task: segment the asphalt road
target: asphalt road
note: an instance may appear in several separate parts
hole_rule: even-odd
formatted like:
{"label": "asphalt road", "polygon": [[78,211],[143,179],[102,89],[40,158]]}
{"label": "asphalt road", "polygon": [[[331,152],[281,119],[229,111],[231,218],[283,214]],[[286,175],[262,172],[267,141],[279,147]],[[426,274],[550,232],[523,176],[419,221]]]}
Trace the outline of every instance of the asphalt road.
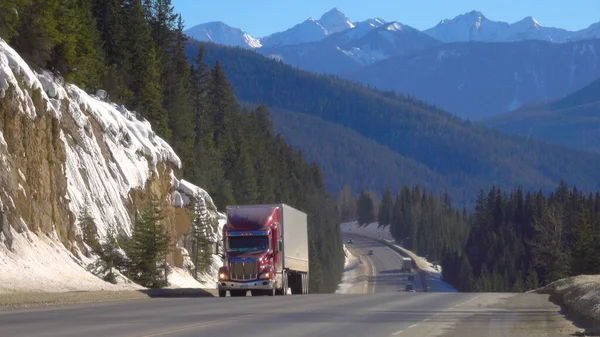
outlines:
{"label": "asphalt road", "polygon": [[361,251],[373,249],[375,254],[371,256],[375,270],[375,293],[358,295],[303,295],[267,297],[188,298],[140,300],[55,308],[0,312],[0,337],[16,336],[41,337],[170,336],[268,337],[327,336],[361,337],[428,336],[462,337],[467,336],[568,336],[577,331],[559,312],[559,308],[548,301],[547,296],[534,294],[488,294],[403,292],[395,280],[401,262],[397,262],[388,250],[378,244],[361,241],[356,243]]}

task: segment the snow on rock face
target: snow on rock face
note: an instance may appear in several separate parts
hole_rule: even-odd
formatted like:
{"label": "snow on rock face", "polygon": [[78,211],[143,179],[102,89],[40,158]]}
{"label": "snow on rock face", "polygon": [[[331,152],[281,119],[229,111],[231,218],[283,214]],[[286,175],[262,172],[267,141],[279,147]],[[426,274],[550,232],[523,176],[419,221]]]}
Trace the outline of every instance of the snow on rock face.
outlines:
{"label": "snow on rock face", "polygon": [[294,26],[290,29],[261,38],[261,44],[266,48],[271,48],[305,43],[322,40],[324,38],[328,35],[327,30],[316,20],[309,18],[303,22]]}
{"label": "snow on rock face", "polygon": [[[115,290],[140,288],[119,275],[119,285],[106,283],[84,269],[91,261],[82,253],[81,234],[77,218],[85,205],[97,226],[102,241],[109,232],[130,234],[132,224],[131,216],[153,194],[158,195],[166,215],[165,224],[176,229],[173,233],[182,236],[189,230],[192,219],[175,215],[183,213],[184,199],[195,198],[201,200],[204,216],[215,224],[214,237],[219,237],[218,225],[222,221],[208,193],[184,181],[180,182],[175,175],[181,168],[181,161],[170,146],[153,132],[149,122],[136,118],[136,113],[88,94],[74,85],[64,84],[47,72],[35,73],[10,46],[0,39],[0,102],[5,110],[0,116],[0,292],[23,291]],[[211,271],[215,276],[220,263],[216,260]],[[182,261],[174,261],[174,267],[183,267]]]}
{"label": "snow on rock face", "polygon": [[319,21],[319,24],[326,29],[328,34],[331,34],[344,31],[355,27],[354,25],[345,15],[339,8],[335,8],[322,15]]}
{"label": "snow on rock face", "polygon": [[177,168],[181,168],[181,162],[170,146],[163,140],[155,135],[150,126],[149,122],[136,120],[134,113],[114,105],[100,101],[74,86],[68,85],[71,102],[66,119],[70,118],[75,127],[60,135],[66,145],[67,164],[66,168],[68,185],[67,194],[71,211],[76,215],[87,204],[93,217],[98,223],[98,230],[101,235],[106,235],[109,228],[118,232],[123,231],[129,234],[131,221],[128,208],[124,201],[129,199],[129,191],[133,189],[142,189],[153,173],[157,172],[158,163],[169,162]]}
{"label": "snow on rock face", "polygon": [[[191,202],[194,202],[199,220],[207,224],[207,230],[205,234],[211,242],[219,242],[222,238],[222,231],[223,227],[226,222],[226,216],[218,211],[210,195],[203,189],[187,181],[174,178],[176,181],[175,186],[175,197],[174,202],[176,207],[183,209],[189,207]],[[218,256],[213,255],[211,266],[207,272],[200,276],[197,282],[186,269],[191,269],[193,263],[189,253],[192,247],[191,232],[189,228],[177,233],[176,238],[181,261],[178,263],[182,268],[174,271],[172,275],[173,279],[169,278],[172,286],[176,286],[178,283],[182,287],[187,287],[196,284],[200,287],[206,287],[215,288],[216,284],[218,269],[223,265],[223,261]],[[195,220],[190,218],[190,221]]]}

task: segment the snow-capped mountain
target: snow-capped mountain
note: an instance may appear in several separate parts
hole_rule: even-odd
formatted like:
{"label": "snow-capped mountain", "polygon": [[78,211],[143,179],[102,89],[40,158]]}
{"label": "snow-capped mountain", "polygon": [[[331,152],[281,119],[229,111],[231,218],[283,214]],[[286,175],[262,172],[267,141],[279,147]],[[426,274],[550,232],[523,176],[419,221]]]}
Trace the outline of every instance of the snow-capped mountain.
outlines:
{"label": "snow-capped mountain", "polygon": [[490,20],[482,13],[478,11],[472,11],[467,13],[459,15],[452,19],[446,19],[441,21],[435,26],[424,31],[431,36],[443,42],[461,42],[472,41],[495,42],[504,42],[528,40],[537,40],[561,43],[576,40],[580,40],[588,38],[600,38],[600,27],[594,30],[594,25],[579,31],[569,31],[564,29],[551,27],[546,27],[530,16],[511,24],[504,22]]}
{"label": "snow-capped mountain", "polygon": [[327,34],[330,35],[335,33],[344,31],[351,28],[354,28],[354,25],[339,8],[335,8],[322,15],[319,21],[320,25],[327,30]]}
{"label": "snow-capped mountain", "polygon": [[220,44],[252,49],[261,47],[261,44],[259,40],[253,37],[241,29],[232,27],[220,21],[212,22],[200,24],[185,30],[185,34],[197,40],[204,41],[208,41]]}
{"label": "snow-capped mountain", "polygon": [[354,23],[354,28],[347,31],[343,33],[341,38],[346,40],[357,39],[365,35],[374,29],[380,27],[387,22],[382,19],[376,18],[374,19],[370,19],[360,22]]}
{"label": "snow-capped mountain", "polygon": [[318,41],[332,34],[344,31],[348,29],[354,28],[354,24],[336,7],[322,15],[320,19],[316,21],[314,18],[310,18],[299,24],[298,24],[287,30],[264,37],[260,39],[261,44],[266,48],[271,48],[289,45],[293,45],[311,42]]}
{"label": "snow-capped mountain", "polygon": [[398,22],[385,23],[381,20],[374,19],[359,23],[353,28],[334,34],[316,42],[293,45],[288,45],[272,48],[265,47],[258,50],[260,53],[306,70],[322,73],[339,73],[354,70],[394,56],[439,45],[442,43],[416,29]]}

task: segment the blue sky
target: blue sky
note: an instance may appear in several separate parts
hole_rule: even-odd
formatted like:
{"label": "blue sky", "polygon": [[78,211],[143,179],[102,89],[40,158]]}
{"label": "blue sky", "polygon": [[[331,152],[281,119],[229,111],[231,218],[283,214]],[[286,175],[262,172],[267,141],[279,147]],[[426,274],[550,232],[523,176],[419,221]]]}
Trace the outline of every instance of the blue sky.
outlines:
{"label": "blue sky", "polygon": [[353,21],[360,21],[368,18],[379,17],[387,21],[398,21],[422,30],[436,25],[441,19],[448,18],[474,10],[479,10],[488,18],[496,21],[515,22],[527,16],[533,16],[543,25],[575,30],[586,28],[591,24],[600,21],[600,0],[425,0],[254,0],[172,0],[176,11],[182,13],[187,29],[197,24],[212,21],[222,21],[233,27],[242,28],[254,37],[260,37],[286,29],[311,17],[318,19],[321,15],[336,6]]}

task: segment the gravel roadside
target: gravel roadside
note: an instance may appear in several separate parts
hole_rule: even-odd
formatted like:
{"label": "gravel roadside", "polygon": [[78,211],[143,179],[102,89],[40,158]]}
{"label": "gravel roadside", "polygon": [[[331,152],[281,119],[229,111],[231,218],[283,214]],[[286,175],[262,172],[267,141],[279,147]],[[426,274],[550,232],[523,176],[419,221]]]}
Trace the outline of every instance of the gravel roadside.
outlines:
{"label": "gravel roadside", "polygon": [[0,311],[12,310],[28,308],[36,308],[52,306],[104,302],[109,301],[138,300],[156,298],[191,297],[212,297],[216,295],[216,289],[155,289],[151,290],[127,291],[91,291],[54,293],[42,292],[28,292],[0,293]]}

